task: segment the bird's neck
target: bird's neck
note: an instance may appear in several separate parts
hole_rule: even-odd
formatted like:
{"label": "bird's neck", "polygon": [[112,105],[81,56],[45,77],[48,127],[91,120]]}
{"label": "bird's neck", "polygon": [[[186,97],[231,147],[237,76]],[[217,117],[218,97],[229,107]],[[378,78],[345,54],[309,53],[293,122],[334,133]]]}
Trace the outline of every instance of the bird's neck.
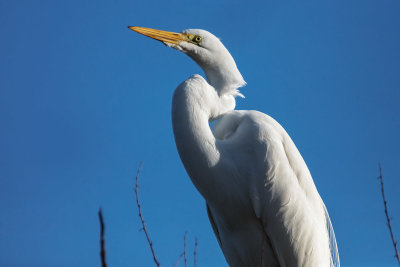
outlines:
{"label": "bird's neck", "polygon": [[[226,111],[221,108],[221,100],[215,90],[199,75],[194,75],[183,83],[176,89],[173,97],[172,110],[172,121],[176,145],[180,156],[186,170],[200,193],[207,199],[207,195],[212,195],[213,188],[208,188],[214,183],[209,183],[204,179],[213,179],[212,169],[219,161],[220,154],[216,146],[216,141],[209,125],[209,121]],[[224,103],[227,109],[233,109],[235,105],[230,103]]]}
{"label": "bird's neck", "polygon": [[234,63],[228,64],[224,64],[227,62],[222,62],[216,66],[201,66],[204,71],[208,81],[210,85],[217,89],[217,90],[220,95],[229,93],[233,95],[238,95],[238,91],[237,88],[244,86],[246,83],[243,78],[241,74]]}
{"label": "bird's neck", "polygon": [[246,83],[243,78],[233,58],[225,47],[221,46],[219,49],[219,51],[214,53],[213,57],[205,57],[208,59],[204,61],[204,58],[200,57],[196,54],[188,54],[203,70],[207,78],[209,84],[217,91],[219,96],[221,96],[225,94],[229,94],[234,96],[241,95],[237,89],[247,84]]}

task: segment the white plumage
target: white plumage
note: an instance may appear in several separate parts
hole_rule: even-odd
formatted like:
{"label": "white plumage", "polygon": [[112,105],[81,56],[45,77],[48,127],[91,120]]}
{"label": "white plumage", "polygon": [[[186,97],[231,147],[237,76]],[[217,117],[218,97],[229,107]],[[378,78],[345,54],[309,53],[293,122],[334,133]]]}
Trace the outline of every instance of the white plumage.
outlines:
{"label": "white plumage", "polygon": [[[307,166],[288,134],[274,119],[265,114],[255,111],[235,111],[235,97],[241,95],[238,90],[245,82],[229,52],[215,36],[205,30],[187,30],[180,33],[174,33],[138,27],[129,27],[133,30],[160,41],[190,56],[204,70],[207,80],[199,75],[194,75],[178,86],[173,96],[172,111],[173,130],[178,151],[186,170],[194,184],[206,201],[208,214],[215,234],[229,266],[340,266],[337,248],[332,226],[325,206],[317,191]],[[210,121],[216,121],[212,131]]]}

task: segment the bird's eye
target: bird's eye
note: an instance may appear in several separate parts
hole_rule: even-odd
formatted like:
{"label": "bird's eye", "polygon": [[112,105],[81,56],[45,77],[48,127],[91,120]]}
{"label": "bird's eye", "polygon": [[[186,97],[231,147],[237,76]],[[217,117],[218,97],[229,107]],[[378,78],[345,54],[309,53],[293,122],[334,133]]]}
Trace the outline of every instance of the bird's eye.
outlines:
{"label": "bird's eye", "polygon": [[198,44],[202,41],[202,37],[197,35],[195,37],[194,35],[193,41]]}

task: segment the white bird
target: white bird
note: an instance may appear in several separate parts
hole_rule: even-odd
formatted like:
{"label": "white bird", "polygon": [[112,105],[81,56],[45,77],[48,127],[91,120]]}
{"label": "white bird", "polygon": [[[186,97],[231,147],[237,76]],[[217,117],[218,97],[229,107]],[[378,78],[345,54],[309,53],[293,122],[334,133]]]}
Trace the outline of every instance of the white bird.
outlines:
{"label": "white bird", "polygon": [[[327,210],[315,186],[310,173],[302,157],[290,137],[279,123],[269,116],[257,111],[235,110],[235,96],[242,96],[238,89],[246,84],[231,55],[218,38],[205,30],[191,29],[176,33],[140,27],[131,26],[130,29],[157,40],[190,56],[203,70],[207,79],[195,74],[180,84],[174,92],[172,106],[172,122],[176,145],[183,164],[194,185],[205,199],[210,222],[226,260],[230,266],[305,266],[309,267],[340,266],[336,241]],[[216,121],[212,130],[210,126],[211,121]]]}

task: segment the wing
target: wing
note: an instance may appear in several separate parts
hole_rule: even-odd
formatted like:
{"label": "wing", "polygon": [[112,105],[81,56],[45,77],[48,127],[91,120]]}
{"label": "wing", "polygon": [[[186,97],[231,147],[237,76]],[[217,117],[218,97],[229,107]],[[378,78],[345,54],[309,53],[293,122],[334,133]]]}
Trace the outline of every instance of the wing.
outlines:
{"label": "wing", "polygon": [[215,235],[222,250],[222,245],[218,229],[215,222],[210,209],[209,205],[206,202],[207,214],[210,222]]}
{"label": "wing", "polygon": [[222,118],[214,127],[213,133],[220,141],[220,152],[229,154],[241,177],[246,180],[248,193],[254,210],[255,216],[261,220],[265,232],[269,238],[276,256],[281,266],[332,266],[335,261],[339,265],[337,249],[333,232],[325,206],[316,189],[313,180],[303,159],[287,133],[277,122],[270,117],[262,113],[254,111],[233,111]]}
{"label": "wing", "polygon": [[333,227],[327,210],[325,206],[325,210],[326,222],[329,235],[330,247],[331,259],[330,266],[333,267],[340,267],[340,262],[338,249],[335,235]]}

